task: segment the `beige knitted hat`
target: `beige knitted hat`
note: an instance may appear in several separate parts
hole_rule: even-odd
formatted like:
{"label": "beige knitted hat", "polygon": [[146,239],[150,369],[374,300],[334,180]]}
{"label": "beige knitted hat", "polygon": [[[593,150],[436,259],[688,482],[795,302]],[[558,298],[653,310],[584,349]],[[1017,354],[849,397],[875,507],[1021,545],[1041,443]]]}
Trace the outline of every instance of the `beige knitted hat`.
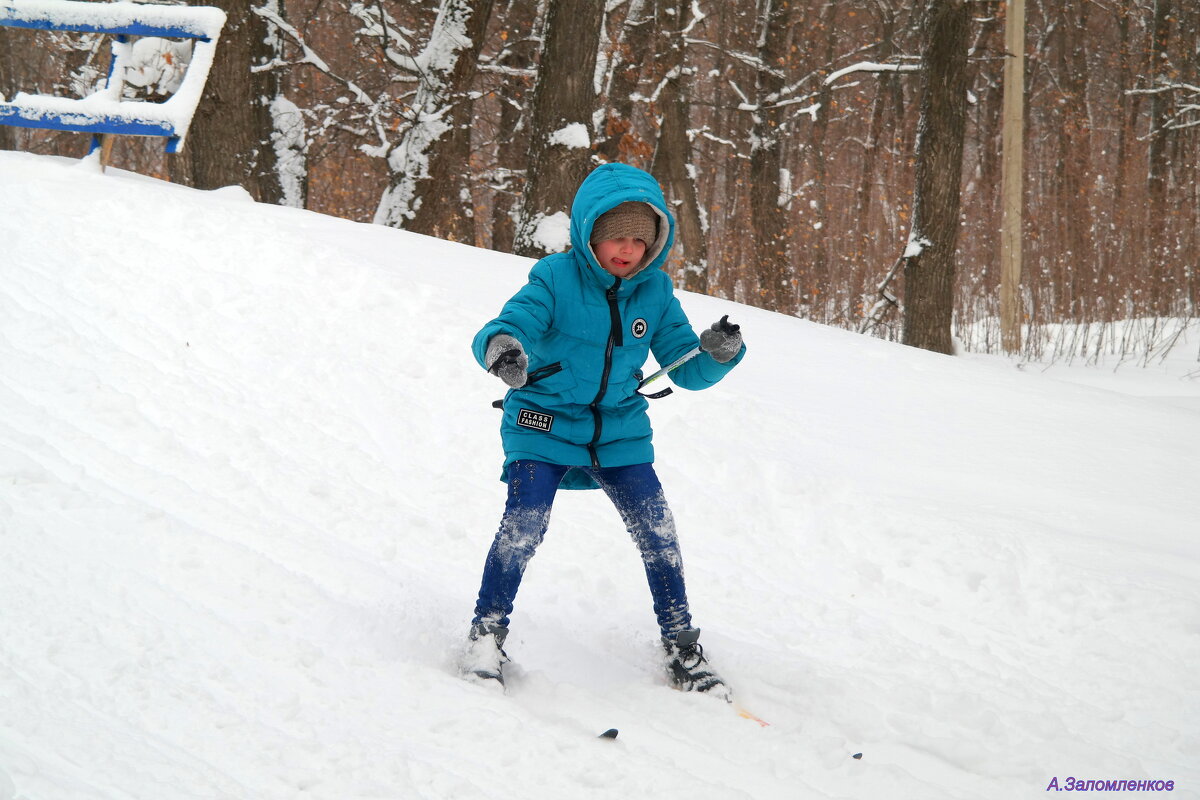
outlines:
{"label": "beige knitted hat", "polygon": [[628,237],[640,239],[650,245],[654,244],[657,239],[658,225],[658,215],[647,203],[635,201],[622,203],[598,217],[593,226],[589,242],[593,244],[603,241]]}

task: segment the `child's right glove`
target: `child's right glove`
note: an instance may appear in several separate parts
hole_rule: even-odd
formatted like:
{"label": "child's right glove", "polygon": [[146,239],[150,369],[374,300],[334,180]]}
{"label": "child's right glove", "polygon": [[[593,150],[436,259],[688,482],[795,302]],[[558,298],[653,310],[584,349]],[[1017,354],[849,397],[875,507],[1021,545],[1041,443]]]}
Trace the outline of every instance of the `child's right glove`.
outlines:
{"label": "child's right glove", "polygon": [[729,323],[728,315],[724,315],[720,320],[700,334],[700,346],[702,350],[708,353],[719,363],[725,363],[735,357],[742,347],[742,338],[739,325]]}
{"label": "child's right glove", "polygon": [[519,388],[525,385],[528,379],[528,358],[520,342],[512,336],[505,334],[497,334],[489,340],[484,360],[489,372],[498,376],[504,383],[513,388]]}

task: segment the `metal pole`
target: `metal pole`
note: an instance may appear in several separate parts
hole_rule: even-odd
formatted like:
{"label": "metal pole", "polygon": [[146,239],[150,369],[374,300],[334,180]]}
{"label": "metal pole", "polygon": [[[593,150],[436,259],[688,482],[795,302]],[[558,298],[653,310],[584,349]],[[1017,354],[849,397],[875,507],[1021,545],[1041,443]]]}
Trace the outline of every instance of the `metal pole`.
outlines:
{"label": "metal pole", "polygon": [[1020,288],[1022,265],[1024,81],[1025,27],[1025,0],[1008,0],[1005,24],[1005,40],[1006,56],[1004,72],[1002,124],[1002,195],[1000,307],[1001,341],[1004,352],[1014,354],[1022,349],[1022,315]]}

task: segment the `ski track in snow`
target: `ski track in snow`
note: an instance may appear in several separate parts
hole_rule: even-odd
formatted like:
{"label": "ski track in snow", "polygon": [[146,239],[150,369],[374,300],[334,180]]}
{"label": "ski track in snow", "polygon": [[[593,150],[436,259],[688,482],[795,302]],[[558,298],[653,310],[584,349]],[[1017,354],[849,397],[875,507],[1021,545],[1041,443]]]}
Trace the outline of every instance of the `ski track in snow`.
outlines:
{"label": "ski track in snow", "polygon": [[[660,472],[678,521],[695,619],[708,653],[747,708],[773,723],[763,729],[712,699],[667,691],[640,560],[600,493],[562,493],[546,541],[526,575],[507,648],[514,661],[508,697],[458,679],[453,668],[503,501],[495,400],[503,388],[470,360],[470,336],[522,282],[529,262],[404,233],[248,202],[239,191],[198,192],[61,160],[0,152],[0,606],[0,800],[79,798],[801,798],[1011,798],[1043,794],[1051,778],[1175,780],[1177,797],[1200,797],[1200,547],[1194,537],[1200,413],[1015,371],[999,360],[947,359],[706,297],[682,296],[697,328],[727,312],[743,326],[751,353],[720,387],[658,401],[652,409]],[[621,729],[616,742],[594,738],[609,726]]]}

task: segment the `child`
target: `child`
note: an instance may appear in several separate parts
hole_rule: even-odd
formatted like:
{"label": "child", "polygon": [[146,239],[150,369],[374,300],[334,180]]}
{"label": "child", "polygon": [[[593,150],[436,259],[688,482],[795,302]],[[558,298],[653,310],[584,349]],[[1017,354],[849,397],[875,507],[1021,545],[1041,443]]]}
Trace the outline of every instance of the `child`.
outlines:
{"label": "child", "polygon": [[649,174],[624,164],[606,164],[594,170],[582,183],[573,201],[570,225],[571,251],[547,256],[532,267],[527,284],[505,304],[499,317],[486,324],[472,342],[476,361],[511,387],[503,403],[502,437],[508,493],[504,514],[487,558],[462,670],[467,679],[503,685],[504,644],[514,600],[524,571],[546,531],[557,488],[602,488],[616,507],[641,553],[661,633],[669,679],[679,689],[729,696],[727,685],[707,664],[691,622],[673,519],[652,465],[653,453],[646,398],[637,392],[642,367],[651,351],[660,364],[670,364],[698,345],[703,351],[670,374],[676,384],[695,391],[715,384],[739,362],[745,353],[739,328],[724,318],[697,337],[675,296],[669,277],[663,270],[675,228],[659,186]]}

